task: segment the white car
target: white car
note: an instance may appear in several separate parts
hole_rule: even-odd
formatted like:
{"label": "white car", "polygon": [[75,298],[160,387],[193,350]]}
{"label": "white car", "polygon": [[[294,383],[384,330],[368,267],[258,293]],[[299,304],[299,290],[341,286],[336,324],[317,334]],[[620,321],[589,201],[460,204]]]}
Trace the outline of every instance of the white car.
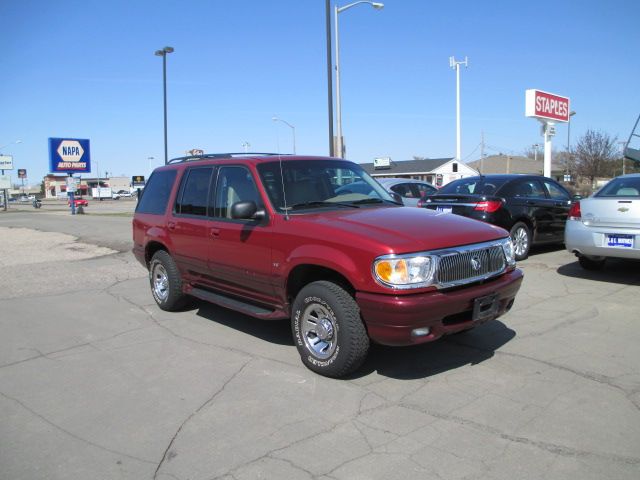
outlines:
{"label": "white car", "polygon": [[378,178],[376,179],[387,191],[396,193],[401,196],[405,206],[422,206],[420,203],[424,198],[437,192],[437,188],[428,182],[414,179],[400,178]]}
{"label": "white car", "polygon": [[576,254],[582,267],[591,270],[602,269],[607,257],[636,259],[640,259],[640,174],[631,174],[615,178],[590,197],[575,203],[571,207],[565,229],[565,244],[568,251]]}
{"label": "white car", "polygon": [[119,192],[113,192],[112,195],[112,199],[118,199],[122,197],[132,197],[132,195],[130,191],[122,190],[117,191]]}

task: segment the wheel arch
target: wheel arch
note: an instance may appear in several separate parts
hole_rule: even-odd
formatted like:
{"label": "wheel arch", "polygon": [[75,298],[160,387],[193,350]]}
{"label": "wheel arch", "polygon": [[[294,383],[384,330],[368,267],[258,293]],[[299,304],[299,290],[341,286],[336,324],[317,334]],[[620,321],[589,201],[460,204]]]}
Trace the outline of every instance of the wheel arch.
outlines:
{"label": "wheel arch", "polygon": [[313,282],[323,280],[335,283],[347,291],[351,296],[355,296],[356,289],[348,279],[341,273],[333,269],[323,266],[315,264],[299,264],[292,269],[289,273],[286,286],[287,296],[290,301],[293,301],[302,288]]}

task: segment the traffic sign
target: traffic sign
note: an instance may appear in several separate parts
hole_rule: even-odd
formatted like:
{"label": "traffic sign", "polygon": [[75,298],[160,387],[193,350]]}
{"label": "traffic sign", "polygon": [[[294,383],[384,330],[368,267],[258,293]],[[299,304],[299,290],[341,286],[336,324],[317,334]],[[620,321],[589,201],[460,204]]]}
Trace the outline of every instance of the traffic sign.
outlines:
{"label": "traffic sign", "polygon": [[9,155],[0,155],[0,170],[11,170],[14,168],[13,165],[13,157]]}
{"label": "traffic sign", "polygon": [[49,138],[50,172],[91,172],[90,157],[89,139],[62,138]]}

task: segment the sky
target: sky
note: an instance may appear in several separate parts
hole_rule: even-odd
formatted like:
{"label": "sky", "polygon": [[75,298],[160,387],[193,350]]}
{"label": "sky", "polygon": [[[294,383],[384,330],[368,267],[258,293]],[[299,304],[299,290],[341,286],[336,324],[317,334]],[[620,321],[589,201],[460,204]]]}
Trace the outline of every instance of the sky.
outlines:
{"label": "sky", "polygon": [[[38,184],[49,169],[48,137],[90,139],[93,175],[145,175],[164,162],[162,58],[153,53],[167,45],[176,50],[167,56],[168,158],[181,156],[194,147],[209,152],[242,152],[246,141],[251,152],[293,152],[292,128],[271,119],[276,116],[294,126],[297,154],[329,155],[325,0],[138,0],[0,0],[0,153],[13,156],[14,169],[27,168],[28,184]],[[385,156],[399,162],[417,156],[432,158],[454,157],[456,152],[456,75],[449,65],[449,57],[468,58],[468,68],[461,68],[462,161],[479,159],[481,136],[484,132],[486,154],[519,154],[542,140],[538,121],[524,116],[526,89],[535,88],[571,98],[571,143],[591,128],[626,141],[640,110],[640,63],[636,55],[640,44],[640,2],[636,0],[558,0],[554,2],[486,1],[386,0],[381,11],[362,3],[339,14],[342,123],[348,159],[361,163]],[[566,149],[567,125],[558,125],[553,148]],[[345,6],[348,0],[330,3]]]}

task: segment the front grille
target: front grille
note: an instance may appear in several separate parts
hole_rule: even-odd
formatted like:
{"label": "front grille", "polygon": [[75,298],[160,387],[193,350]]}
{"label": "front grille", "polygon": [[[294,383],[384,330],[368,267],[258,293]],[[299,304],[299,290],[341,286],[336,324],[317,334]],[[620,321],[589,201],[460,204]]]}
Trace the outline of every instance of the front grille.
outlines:
{"label": "front grille", "polygon": [[460,285],[491,277],[504,271],[506,267],[504,254],[502,246],[498,245],[491,245],[480,248],[474,249],[466,249],[459,251],[447,252],[439,258],[437,277],[437,284],[442,288]]}

